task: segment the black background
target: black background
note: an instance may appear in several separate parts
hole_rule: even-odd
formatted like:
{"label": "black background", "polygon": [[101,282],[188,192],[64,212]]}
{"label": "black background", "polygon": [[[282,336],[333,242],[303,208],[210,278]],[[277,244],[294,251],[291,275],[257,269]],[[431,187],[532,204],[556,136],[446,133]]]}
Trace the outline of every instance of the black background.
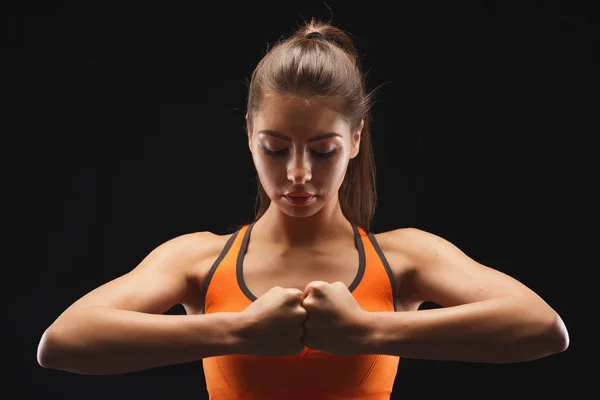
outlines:
{"label": "black background", "polygon": [[591,172],[596,156],[593,137],[597,135],[599,44],[598,5],[590,2],[408,2],[348,2],[331,1],[190,3],[22,2],[1,8],[2,112],[2,151],[4,231],[4,292],[8,297],[2,331],[5,339],[5,388],[17,389],[19,398],[47,394],[63,399],[146,398],[203,398],[206,394],[201,362],[114,376],[83,376],[39,368],[35,357],[40,335],[66,307],[88,291],[132,269],[150,250],[174,236],[202,230],[223,234],[253,217],[256,176],[244,136],[246,81],[268,46],[306,19],[321,16],[353,34],[372,88],[382,84],[374,109],[373,138],[377,168],[379,200],[373,233],[410,226],[433,232],[453,242],[474,259],[513,276],[537,292],[563,317],[572,338],[567,352],[527,363],[498,365],[401,359],[392,398],[437,398],[442,395],[471,398],[544,396],[570,394],[577,398],[592,387],[595,312],[597,259],[592,257],[592,194],[596,181]]}

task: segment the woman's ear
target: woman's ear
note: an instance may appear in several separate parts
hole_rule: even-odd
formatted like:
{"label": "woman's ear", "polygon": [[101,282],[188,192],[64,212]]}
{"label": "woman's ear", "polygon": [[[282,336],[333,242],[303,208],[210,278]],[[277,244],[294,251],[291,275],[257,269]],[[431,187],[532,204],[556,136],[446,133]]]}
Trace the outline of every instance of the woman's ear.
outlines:
{"label": "woman's ear", "polygon": [[358,129],[357,130],[352,136],[352,150],[350,158],[354,158],[358,155],[359,151],[361,138],[362,134],[362,131],[364,127],[364,119],[362,119]]}
{"label": "woman's ear", "polygon": [[[248,139],[248,144],[251,154],[252,152],[252,132],[248,128],[248,124],[246,124],[247,130],[246,128]],[[246,113],[245,116],[246,122],[248,118],[248,113]]]}

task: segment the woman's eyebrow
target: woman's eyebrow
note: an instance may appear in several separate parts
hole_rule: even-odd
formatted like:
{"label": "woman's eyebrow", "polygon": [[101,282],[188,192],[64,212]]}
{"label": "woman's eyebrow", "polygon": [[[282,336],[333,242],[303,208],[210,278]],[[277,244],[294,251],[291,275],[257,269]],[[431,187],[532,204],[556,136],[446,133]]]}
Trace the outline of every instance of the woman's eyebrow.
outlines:
{"label": "woman's eyebrow", "polygon": [[[270,130],[262,130],[257,133],[260,134],[264,134],[288,141],[292,140],[287,136],[282,133],[276,131]],[[319,134],[314,136],[309,139],[308,138],[308,142],[312,142],[326,139],[334,137],[342,137],[341,135],[333,132],[331,133]]]}

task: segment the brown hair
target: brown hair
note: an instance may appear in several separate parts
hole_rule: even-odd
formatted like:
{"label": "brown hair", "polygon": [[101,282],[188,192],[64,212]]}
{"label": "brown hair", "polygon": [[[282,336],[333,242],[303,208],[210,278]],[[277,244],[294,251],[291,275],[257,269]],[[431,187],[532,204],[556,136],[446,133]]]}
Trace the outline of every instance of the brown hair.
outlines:
{"label": "brown hair", "polygon": [[[367,93],[365,76],[362,70],[360,59],[352,40],[347,33],[329,23],[318,21],[313,18],[302,26],[290,37],[281,39],[266,53],[253,72],[249,85],[247,105],[247,133],[252,132],[253,118],[260,105],[261,96],[266,92],[270,92],[307,99],[312,96],[327,97],[334,97],[342,99],[341,113],[346,117],[352,131],[359,129],[360,121],[364,120],[358,156],[350,160],[343,183],[340,188],[339,197],[342,212],[349,221],[369,231],[374,217],[376,202],[375,169],[370,133],[370,112],[372,105],[372,93]],[[257,177],[258,194],[255,221],[261,218],[270,204],[270,200]]]}

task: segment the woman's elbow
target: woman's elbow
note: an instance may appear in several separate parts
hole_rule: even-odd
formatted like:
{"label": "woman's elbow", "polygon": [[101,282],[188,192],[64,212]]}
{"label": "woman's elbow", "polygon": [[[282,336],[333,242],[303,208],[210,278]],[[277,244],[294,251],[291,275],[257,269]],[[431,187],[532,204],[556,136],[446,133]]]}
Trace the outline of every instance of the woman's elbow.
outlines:
{"label": "woman's elbow", "polygon": [[556,313],[554,313],[551,326],[550,332],[551,340],[553,344],[553,353],[558,353],[566,351],[569,346],[570,342],[569,334],[565,324],[561,317]]}
{"label": "woman's elbow", "polygon": [[44,368],[54,368],[54,356],[55,338],[50,328],[48,328],[43,333],[37,348],[37,361],[40,366]]}
{"label": "woman's elbow", "polygon": [[563,352],[568,348],[570,339],[567,329],[562,319],[555,311],[550,309],[545,314],[544,318],[541,319],[539,333],[540,331],[539,337],[540,339],[538,343],[543,347],[542,352],[543,352],[542,356],[546,356]]}
{"label": "woman's elbow", "polygon": [[44,331],[37,348],[37,362],[41,367],[49,369],[62,369],[61,366],[67,360],[68,350],[69,346],[65,345],[70,342],[67,338],[66,332],[58,326],[52,325]]}

